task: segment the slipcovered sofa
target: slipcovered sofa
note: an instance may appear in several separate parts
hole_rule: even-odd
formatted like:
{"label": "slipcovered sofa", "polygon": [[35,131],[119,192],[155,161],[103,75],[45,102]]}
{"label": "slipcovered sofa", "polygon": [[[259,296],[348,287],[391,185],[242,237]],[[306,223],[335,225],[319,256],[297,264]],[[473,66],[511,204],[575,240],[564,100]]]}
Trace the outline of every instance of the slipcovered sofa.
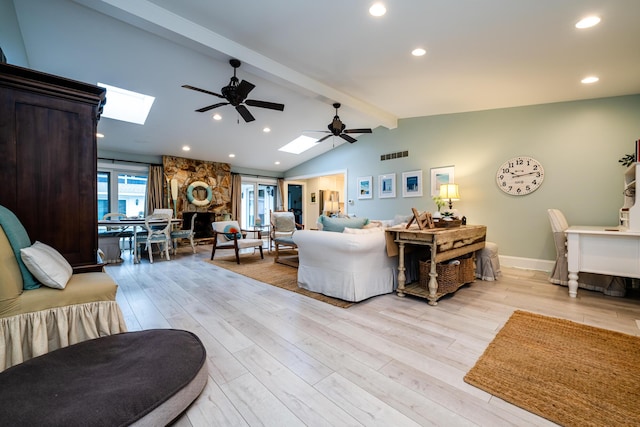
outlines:
{"label": "slipcovered sofa", "polygon": [[[293,239],[298,247],[299,264],[298,271],[298,286],[308,290],[348,301],[357,302],[374,296],[393,292],[396,287],[396,275],[397,257],[387,256],[384,227],[354,228],[358,221],[342,221],[352,227],[342,226],[342,231],[297,230],[293,235]],[[324,219],[323,229],[327,230],[327,222],[330,223],[328,229],[340,229],[334,226],[339,222]]]}
{"label": "slipcovered sofa", "polygon": [[[107,273],[98,272],[71,274],[61,290],[42,285],[31,273],[22,260],[21,251],[29,248],[36,249],[49,248],[37,242],[31,246],[25,230],[13,213],[0,205],[0,371],[29,359],[49,352],[53,350],[83,341],[126,331],[126,325],[116,299],[117,286]],[[51,279],[55,281],[56,277],[52,274]],[[42,268],[49,268],[43,264]]]}

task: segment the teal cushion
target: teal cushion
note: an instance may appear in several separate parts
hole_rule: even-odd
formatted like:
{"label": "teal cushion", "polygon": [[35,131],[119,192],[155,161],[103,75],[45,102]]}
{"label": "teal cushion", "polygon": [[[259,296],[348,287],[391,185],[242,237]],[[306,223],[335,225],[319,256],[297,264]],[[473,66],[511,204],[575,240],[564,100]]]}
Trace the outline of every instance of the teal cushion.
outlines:
{"label": "teal cushion", "polygon": [[235,235],[237,239],[242,239],[242,235],[240,231],[238,228],[232,225],[228,225],[224,228],[224,232],[227,239],[231,240],[234,238],[234,234]]}
{"label": "teal cushion", "polygon": [[5,207],[0,205],[0,224],[4,231],[11,246],[19,266],[23,280],[23,289],[27,290],[36,289],[40,287],[39,283],[28,269],[21,258],[20,249],[31,247],[31,242],[26,230],[14,213]]}
{"label": "teal cushion", "polygon": [[369,219],[367,218],[353,217],[355,218],[336,218],[324,216],[320,218],[323,226],[322,229],[324,231],[337,232],[342,233],[345,227],[352,228],[360,229],[361,228],[369,223]]}

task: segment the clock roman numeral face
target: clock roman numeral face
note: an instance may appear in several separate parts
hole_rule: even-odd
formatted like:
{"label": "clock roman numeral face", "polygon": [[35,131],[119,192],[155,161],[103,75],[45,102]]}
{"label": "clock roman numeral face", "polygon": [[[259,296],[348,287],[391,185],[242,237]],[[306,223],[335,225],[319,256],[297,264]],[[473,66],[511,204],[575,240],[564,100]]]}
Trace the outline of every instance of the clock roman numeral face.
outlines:
{"label": "clock roman numeral face", "polygon": [[508,160],[499,167],[496,174],[496,181],[499,188],[507,194],[519,196],[529,194],[539,188],[543,181],[544,177],[544,170],[541,164],[536,160],[530,157],[524,156],[519,156]]}

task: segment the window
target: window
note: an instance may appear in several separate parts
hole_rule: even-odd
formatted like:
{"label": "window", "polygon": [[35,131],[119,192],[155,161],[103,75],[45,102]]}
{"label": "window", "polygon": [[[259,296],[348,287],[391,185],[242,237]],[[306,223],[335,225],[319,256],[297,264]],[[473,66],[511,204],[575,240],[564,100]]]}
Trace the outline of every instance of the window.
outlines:
{"label": "window", "polygon": [[103,218],[104,214],[111,212],[123,213],[128,217],[145,217],[147,176],[148,167],[144,166],[138,166],[111,164],[99,164],[97,177],[98,183],[98,218]]}
{"label": "window", "polygon": [[242,225],[249,227],[256,225],[256,219],[263,225],[268,225],[270,220],[269,213],[271,210],[275,210],[276,198],[276,183],[271,180],[254,180],[243,177],[242,188]]}

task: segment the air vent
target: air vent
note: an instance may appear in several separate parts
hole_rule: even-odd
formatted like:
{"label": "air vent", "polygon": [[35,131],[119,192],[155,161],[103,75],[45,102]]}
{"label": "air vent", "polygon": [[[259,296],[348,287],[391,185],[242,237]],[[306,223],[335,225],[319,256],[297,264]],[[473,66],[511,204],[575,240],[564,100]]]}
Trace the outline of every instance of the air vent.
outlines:
{"label": "air vent", "polygon": [[398,152],[397,152],[386,154],[381,155],[380,158],[381,161],[406,157],[408,157],[408,151],[400,151]]}

